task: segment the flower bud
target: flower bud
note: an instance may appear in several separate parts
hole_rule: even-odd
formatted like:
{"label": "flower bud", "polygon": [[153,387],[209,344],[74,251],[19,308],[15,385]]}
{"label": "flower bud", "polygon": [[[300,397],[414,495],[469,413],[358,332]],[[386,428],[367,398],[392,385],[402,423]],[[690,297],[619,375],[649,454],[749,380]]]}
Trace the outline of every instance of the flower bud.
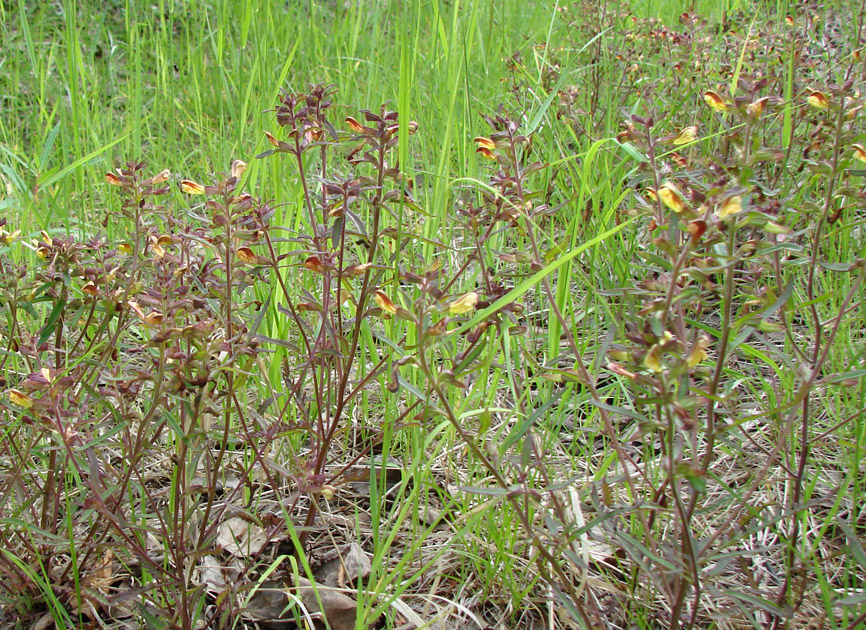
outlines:
{"label": "flower bud", "polygon": [[151,184],[159,184],[164,182],[168,180],[171,174],[169,169],[165,169],[151,178]]}
{"label": "flower bud", "polygon": [[397,313],[397,307],[389,297],[382,290],[377,290],[374,295],[374,299],[377,305],[384,311],[393,315]]}
{"label": "flower bud", "polygon": [[237,179],[241,177],[247,167],[246,163],[240,160],[233,160],[231,164],[231,176]]}

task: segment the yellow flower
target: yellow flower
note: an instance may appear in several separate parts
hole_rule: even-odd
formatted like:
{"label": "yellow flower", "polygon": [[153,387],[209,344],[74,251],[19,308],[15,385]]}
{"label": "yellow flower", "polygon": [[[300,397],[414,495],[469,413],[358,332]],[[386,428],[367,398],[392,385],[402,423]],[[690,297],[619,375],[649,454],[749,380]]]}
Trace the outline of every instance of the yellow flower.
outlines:
{"label": "yellow flower", "polygon": [[164,317],[162,313],[158,311],[153,311],[149,314],[145,314],[138,303],[134,301],[128,301],[127,305],[141,321],[150,326],[157,326],[163,321]]}
{"label": "yellow flower", "polygon": [[484,147],[491,150],[495,150],[496,146],[494,141],[492,139],[485,137],[475,137],[474,141],[478,147]]}
{"label": "yellow flower", "polygon": [[758,99],[746,107],[747,114],[751,117],[756,118],[760,117],[764,110],[767,102],[769,101],[769,97],[763,97]]}
{"label": "yellow flower", "polygon": [[723,201],[718,212],[719,219],[725,219],[726,217],[739,214],[743,210],[742,205],[742,198],[738,194],[733,196],[729,197]]}
{"label": "yellow flower", "polygon": [[657,343],[648,351],[643,361],[643,365],[652,371],[658,373],[662,371],[663,367],[660,360],[660,347]]}
{"label": "yellow flower", "polygon": [[702,335],[696,342],[691,351],[687,360],[689,367],[694,367],[704,360],[708,357],[706,350],[709,343],[709,339]]}
{"label": "yellow flower", "polygon": [[830,103],[827,97],[822,92],[818,91],[813,91],[807,98],[807,102],[812,106],[818,109],[825,110],[829,108]]}
{"label": "yellow flower", "polygon": [[854,151],[854,158],[862,162],[866,162],[866,150],[862,145],[858,144],[854,144],[852,147]]}
{"label": "yellow flower", "polygon": [[156,237],[150,236],[151,244],[151,249],[157,259],[161,259],[165,256],[165,251],[163,246]]}
{"label": "yellow flower", "polygon": [[185,193],[193,195],[200,195],[205,193],[205,189],[203,185],[200,184],[193,181],[184,179],[180,184],[181,190]]}
{"label": "yellow flower", "polygon": [[252,250],[248,247],[239,247],[236,252],[238,259],[247,264],[253,265],[257,263],[257,257]]}
{"label": "yellow flower", "polygon": [[658,191],[658,196],[667,207],[676,213],[681,213],[686,209],[687,205],[682,194],[672,182],[666,182]]}
{"label": "yellow flower", "polygon": [[486,158],[494,161],[497,159],[496,154],[485,146],[481,146],[476,149],[476,153],[480,153],[482,155]]}
{"label": "yellow flower", "polygon": [[475,292],[469,292],[456,300],[449,305],[449,313],[452,315],[456,315],[471,312],[474,310],[479,298],[478,294]]}
{"label": "yellow flower", "polygon": [[27,409],[31,408],[33,405],[33,399],[16,389],[12,389],[7,392],[9,398],[12,403],[20,407]]}
{"label": "yellow flower", "polygon": [[729,108],[727,101],[720,95],[716,91],[709,90],[703,93],[703,98],[707,105],[716,111],[723,113],[727,112]]}
{"label": "yellow flower", "polygon": [[497,159],[495,151],[496,149],[496,144],[492,139],[485,137],[477,137],[473,139],[477,146],[476,153],[479,153],[486,158],[494,161]]}
{"label": "yellow flower", "polygon": [[374,299],[377,305],[384,311],[393,315],[397,313],[397,307],[389,297],[382,290],[377,290],[374,295]]}
{"label": "yellow flower", "polygon": [[684,128],[672,139],[672,145],[679,146],[693,142],[697,139],[697,133],[698,129],[696,125],[692,125]]}
{"label": "yellow flower", "polygon": [[348,117],[344,120],[355,133],[364,133],[364,126],[360,124],[357,120],[352,117]]}
{"label": "yellow flower", "polygon": [[162,323],[164,317],[162,313],[158,311],[153,311],[144,317],[144,323],[151,326],[157,326]]}

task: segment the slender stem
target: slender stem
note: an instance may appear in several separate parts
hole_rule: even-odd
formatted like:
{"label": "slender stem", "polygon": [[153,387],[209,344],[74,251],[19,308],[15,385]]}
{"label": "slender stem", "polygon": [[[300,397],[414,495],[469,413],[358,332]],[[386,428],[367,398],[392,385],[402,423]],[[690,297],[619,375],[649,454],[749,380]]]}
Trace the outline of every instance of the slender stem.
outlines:
{"label": "slender stem", "polygon": [[[840,107],[836,115],[834,141],[830,163],[831,173],[824,196],[824,205],[813,238],[806,290],[814,333],[814,343],[811,360],[811,380],[817,377],[819,358],[827,354],[831,346],[829,341],[823,345],[824,325],[817,310],[817,301],[815,297],[815,282],[818,266],[818,254],[822,251],[821,242],[823,231],[833,208],[834,193],[839,173],[839,159],[841,151],[843,124],[845,117],[844,107]],[[808,389],[801,404],[799,440],[800,449],[790,505],[794,510],[791,522],[785,566],[785,578],[779,588],[777,602],[781,604],[789,598],[788,587],[792,581],[795,556],[800,536],[800,513],[802,509],[803,480],[810,452],[809,430],[810,426],[810,405],[811,399]],[[787,620],[782,621],[780,617],[775,617],[773,625],[776,629],[780,623],[788,626]],[[841,312],[840,317],[835,320],[837,328],[841,317]]]}

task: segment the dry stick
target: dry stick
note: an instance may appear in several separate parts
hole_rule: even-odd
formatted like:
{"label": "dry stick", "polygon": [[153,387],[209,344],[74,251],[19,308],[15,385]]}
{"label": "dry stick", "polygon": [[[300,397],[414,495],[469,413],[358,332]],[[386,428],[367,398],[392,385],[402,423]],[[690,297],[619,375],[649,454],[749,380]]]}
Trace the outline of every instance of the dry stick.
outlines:
{"label": "dry stick", "polygon": [[[233,313],[232,286],[233,279],[232,270],[234,262],[231,201],[227,191],[223,196],[223,210],[226,216],[226,226],[224,250],[223,255],[226,278],[224,313],[226,332],[226,340],[229,345],[228,358],[233,361],[234,357]],[[216,460],[213,465],[215,470],[219,470],[227,449],[231,423],[232,409],[231,401],[227,401],[224,407],[223,436],[217,455]],[[215,489],[214,484],[210,484],[202,519],[202,524],[197,542],[197,547],[203,546],[210,514],[213,508],[215,496]],[[234,372],[230,370],[226,374],[226,387],[229,394],[234,393]],[[182,447],[186,448],[185,440]]]}
{"label": "dry stick", "polygon": [[[564,333],[575,358],[575,363],[580,379],[589,390],[594,402],[600,403],[601,399],[596,388],[594,379],[589,373],[580,354],[570,328],[557,304],[547,277],[541,281],[551,307]],[[606,410],[597,405],[606,430],[620,461],[627,484],[633,496],[636,496],[632,478],[626,463],[630,463],[637,469],[636,464],[624,453],[612,423]],[[536,264],[542,259],[533,230],[530,222],[527,231],[533,251],[533,257]],[[509,129],[510,145],[514,167],[517,174],[518,161],[513,134]],[[517,193],[522,205],[525,205],[521,177],[517,176],[515,182]],[[525,212],[524,206],[520,211]]]}
{"label": "dry stick", "polygon": [[834,433],[845,425],[863,414],[863,409],[859,409],[837,423],[822,433],[812,438],[809,442],[816,442]]}
{"label": "dry stick", "polygon": [[[734,279],[736,268],[736,260],[734,251],[736,232],[736,219],[728,228],[727,255],[731,258],[726,267],[723,302],[723,309],[720,336],[720,344],[716,364],[710,386],[707,408],[706,442],[704,456],[701,463],[701,472],[706,475],[712,462],[716,437],[715,422],[716,403],[712,399],[716,397],[722,374],[727,358],[727,350],[730,339],[730,327],[732,314]],[[695,592],[693,607],[688,625],[689,629],[696,623],[701,594],[697,564],[698,557],[694,554],[694,550],[689,543],[694,572],[693,576]],[[698,500],[698,493],[693,489],[685,513],[686,521],[683,526],[690,529],[690,525]],[[751,144],[752,121],[745,124],[743,163],[748,163]],[[677,276],[673,276],[671,293],[665,305],[669,306]]]}
{"label": "dry stick", "polygon": [[[313,245],[315,252],[324,252],[324,246],[318,235],[317,226],[317,221],[306,176],[300,141],[302,130],[297,127],[297,122],[294,118],[294,111],[292,111],[293,135],[295,146],[293,153],[296,159],[298,172],[302,187],[305,204],[309,217]],[[322,399],[322,388],[319,384],[319,376],[314,366],[310,373],[313,380],[313,390],[318,408],[318,412],[316,420],[319,435],[323,435],[326,420],[322,415],[327,413],[327,407]],[[314,348],[320,348],[327,330],[323,324],[315,342]],[[314,363],[315,359],[312,348],[310,350],[309,362]]]}
{"label": "dry stick", "polygon": [[[694,623],[700,601],[701,593],[698,566],[698,561],[691,534],[691,523],[693,504],[696,500],[697,492],[693,490],[691,494],[688,509],[683,505],[680,487],[682,481],[674,477],[675,472],[675,440],[677,436],[675,420],[672,416],[669,409],[664,409],[668,420],[669,445],[668,476],[670,480],[670,487],[680,524],[680,542],[683,556],[687,561],[690,569],[695,592],[692,614],[688,624],[690,628]],[[688,589],[688,583],[683,575],[678,575],[676,581],[676,593],[671,608],[670,628],[679,628],[680,618]]]}
{"label": "dry stick", "polygon": [[[735,225],[730,225],[726,250],[732,259],[727,265],[725,277],[722,320],[720,334],[720,344],[714,372],[710,385],[707,409],[706,441],[705,452],[701,465],[702,472],[705,476],[712,461],[716,436],[715,423],[715,405],[714,401],[726,360],[729,339],[735,265],[733,258],[733,252],[735,237]],[[686,544],[685,537],[690,536],[689,525],[698,501],[698,492],[692,491],[688,505],[682,514],[683,522],[683,543],[689,550],[692,564],[695,593],[692,611],[688,626],[692,628],[696,621],[701,595],[701,590],[697,568],[698,560],[690,540]],[[677,621],[682,603],[685,596],[685,583],[680,583],[673,610],[673,619]],[[672,483],[672,488],[679,508],[679,495]],[[672,277],[672,285],[676,284],[676,276]],[[672,297],[673,289],[668,297],[668,305]]]}
{"label": "dry stick", "polygon": [[[154,388],[150,405],[139,423],[139,428],[132,451],[132,457],[128,463],[127,468],[119,484],[121,488],[126,488],[141,456],[145,428],[149,426],[152,419],[160,407],[158,402],[162,392],[162,385],[165,362],[159,361],[157,375],[154,381]],[[133,208],[134,235],[133,244],[132,262],[128,283],[122,297],[118,300],[118,304],[125,304],[130,296],[138,280],[141,251],[139,236],[144,233],[144,227],[142,223],[141,206],[144,199],[139,182],[134,180],[135,190]],[[121,334],[125,330],[127,311],[119,311],[116,328],[110,340],[106,345],[106,349],[102,357],[94,362],[90,374],[81,375],[81,382],[86,382],[91,376],[95,380],[99,375],[100,366],[104,364],[108,354],[116,348]],[[94,336],[90,343],[85,351],[85,356],[96,343],[98,336]],[[137,177],[134,172],[132,177]]]}
{"label": "dry stick", "polygon": [[[374,445],[371,444],[364,447],[361,452],[339,468],[330,474],[330,476],[325,483],[331,484],[344,477],[354,466],[371,452]],[[417,400],[397,417],[395,424],[401,421],[418,406],[421,404],[422,400]],[[337,457],[328,461],[328,464],[334,463]]]}
{"label": "dry stick", "polygon": [[[78,460],[75,456],[70,440],[61,439],[64,448],[78,475],[88,487],[93,495],[94,500],[98,505],[98,512],[107,518],[118,534],[125,542],[128,549],[132,550],[138,558],[148,564],[154,572],[169,577],[174,578],[161,564],[153,560],[147,553],[126,531],[126,523],[121,523],[107,506],[98,488],[93,483],[89,474],[82,469]],[[63,435],[62,428],[59,434]]]}
{"label": "dry stick", "polygon": [[[681,538],[684,555],[689,559],[695,591],[691,616],[687,627],[692,628],[696,621],[702,590],[700,586],[698,564],[691,535],[691,521],[697,501],[698,493],[692,489],[688,506],[684,508],[677,485],[672,482],[671,487],[682,524]],[[691,235],[674,263],[671,275],[671,282],[662,315],[666,318],[671,308],[674,296],[679,293],[677,282],[680,270],[700,237]],[[685,581],[681,579],[672,613],[672,627],[678,627],[680,610],[687,590]],[[674,323],[677,328],[677,333],[684,344],[686,335],[684,314],[682,310],[682,303],[678,301],[676,307],[677,316]],[[692,449],[697,452],[696,435],[693,431]],[[710,213],[708,207],[702,220],[706,221]],[[724,362],[720,354],[718,366]],[[708,436],[713,434],[708,425]],[[728,321],[730,318],[730,311],[728,306]],[[675,467],[670,466],[671,474]],[[706,452],[712,452],[711,446]],[[729,270],[733,276],[733,269]],[[710,461],[704,461],[708,465]]]}
{"label": "dry stick", "polygon": [[[273,270],[287,305],[286,309],[298,328],[298,332],[307,351],[308,358],[306,363],[302,366],[299,374],[293,385],[292,390],[286,398],[286,402],[281,409],[277,421],[282,421],[286,414],[293,398],[297,396],[300,391],[308,370],[312,364],[313,350],[311,343],[295,307],[278,265],[278,259],[268,230],[263,230]],[[305,413],[305,419],[309,420]]]}

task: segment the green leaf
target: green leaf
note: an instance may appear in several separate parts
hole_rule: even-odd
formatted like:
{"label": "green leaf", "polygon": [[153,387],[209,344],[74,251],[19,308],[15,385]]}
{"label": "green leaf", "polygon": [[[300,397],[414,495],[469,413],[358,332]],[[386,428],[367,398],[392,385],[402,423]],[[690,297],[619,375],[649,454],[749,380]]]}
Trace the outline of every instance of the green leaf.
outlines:
{"label": "green leaf", "polygon": [[44,179],[40,178],[37,182],[40,188],[46,188],[60,180],[80,166],[92,160],[112,147],[129,137],[129,133],[117,138],[111,142],[72,162],[58,171],[50,175]]}
{"label": "green leaf", "polygon": [[459,491],[460,490],[468,493],[489,496],[504,496],[509,490],[499,487],[482,487],[458,486]]}
{"label": "green leaf", "polygon": [[553,405],[557,404],[559,400],[567,390],[566,388],[560,388],[557,392],[529,417],[525,419],[519,424],[514,427],[499,449],[500,455],[504,455],[516,442],[523,438],[535,422],[550,409]]}
{"label": "green leaf", "polygon": [[850,556],[853,558],[862,569],[866,569],[866,552],[863,547],[860,538],[850,525],[839,517],[836,522],[845,535]]}
{"label": "green leaf", "polygon": [[65,309],[66,303],[65,299],[56,302],[45,323],[40,334],[37,344],[37,348],[46,342],[55,332],[55,325]]}

